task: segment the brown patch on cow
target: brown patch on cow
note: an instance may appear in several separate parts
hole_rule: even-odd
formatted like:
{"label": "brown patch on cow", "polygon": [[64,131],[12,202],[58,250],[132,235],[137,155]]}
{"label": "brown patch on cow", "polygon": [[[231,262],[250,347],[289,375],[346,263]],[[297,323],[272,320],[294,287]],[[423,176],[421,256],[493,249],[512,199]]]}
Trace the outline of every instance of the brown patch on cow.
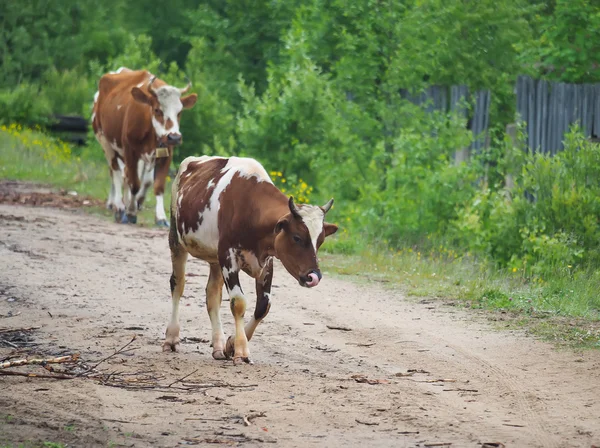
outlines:
{"label": "brown patch on cow", "polygon": [[[98,93],[93,109],[94,117],[92,125],[97,138],[108,154],[114,150],[113,145],[121,149],[123,154],[117,154],[109,163],[112,170],[119,169],[117,158],[124,160],[126,179],[132,197],[136,195],[140,188],[140,182],[137,171],[138,161],[145,155],[152,156],[158,146],[169,147],[169,158],[164,164],[170,164],[172,157],[172,149],[168,144],[166,135],[159,140],[152,123],[153,116],[162,124],[165,120],[156,95],[149,87],[149,82],[153,75],[144,70],[133,71],[124,69],[117,73],[104,74],[100,79]],[[155,194],[163,194],[168,165],[163,169],[157,170],[154,184]],[[155,90],[167,85],[164,81],[155,78],[151,88]],[[184,108],[192,107],[196,100],[187,97],[181,102]],[[129,212],[135,213],[135,207],[129,204]]]}

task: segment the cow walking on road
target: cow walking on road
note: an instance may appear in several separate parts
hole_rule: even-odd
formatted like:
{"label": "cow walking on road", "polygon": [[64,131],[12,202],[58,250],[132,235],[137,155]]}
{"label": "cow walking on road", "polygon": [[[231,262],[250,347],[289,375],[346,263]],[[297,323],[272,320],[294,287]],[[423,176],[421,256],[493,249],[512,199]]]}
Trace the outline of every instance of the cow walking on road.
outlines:
{"label": "cow walking on road", "polygon": [[[206,289],[206,302],[212,328],[212,349],[214,359],[233,358],[234,364],[251,363],[248,343],[259,323],[269,313],[273,270],[273,258],[278,258],[289,273],[304,287],[316,287],[322,279],[316,253],[326,237],[336,232],[337,226],[323,221],[333,202],[333,198],[325,206],[297,205],[274,185],[263,167],[253,158],[187,157],[182,163],[172,187],[171,212],[171,224],[169,239],[173,271],[170,280],[172,296],[172,318],[167,328],[163,351],[177,351],[180,340],[179,302],[184,290],[185,268],[188,254],[206,261],[210,264],[210,273]],[[255,310],[249,322],[244,327],[244,316],[247,304],[239,279],[240,269],[255,279],[257,298]],[[231,311],[235,321],[235,335],[225,340],[220,318],[223,283],[229,294]]]}
{"label": "cow walking on road", "polygon": [[[121,67],[118,71],[103,75],[99,82],[99,89],[95,96],[92,117],[92,124],[96,137],[103,149],[110,168],[111,180],[111,188],[107,206],[114,211],[117,222],[137,223],[137,212],[144,201],[148,189],[153,182],[156,199],[156,221],[158,225],[168,226],[163,197],[166,179],[173,155],[173,148],[183,142],[179,127],[181,109],[189,109],[196,103],[197,95],[193,94],[181,97],[192,85],[180,89],[169,85],[144,70],[134,71]],[[124,197],[122,190],[126,182]]]}

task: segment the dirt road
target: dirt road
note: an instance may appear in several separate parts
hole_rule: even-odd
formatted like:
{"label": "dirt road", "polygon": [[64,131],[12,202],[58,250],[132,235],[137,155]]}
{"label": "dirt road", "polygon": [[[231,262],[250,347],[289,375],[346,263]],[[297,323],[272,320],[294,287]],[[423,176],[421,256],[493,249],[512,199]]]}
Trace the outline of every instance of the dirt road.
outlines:
{"label": "dirt road", "polygon": [[[589,447],[600,444],[600,353],[558,351],[548,344],[518,334],[494,330],[480,318],[441,304],[408,302],[400,293],[370,285],[360,286],[325,273],[323,282],[313,290],[302,289],[280,266],[276,266],[273,307],[249,346],[256,365],[237,366],[211,359],[209,319],[204,307],[204,288],[208,271],[202,262],[190,259],[185,296],[182,303],[182,337],[193,338],[182,345],[180,353],[161,353],[161,342],[170,312],[170,263],[166,231],[118,225],[72,210],[0,205],[0,329],[42,327],[32,332],[0,333],[0,361],[19,352],[51,356],[78,352],[88,365],[109,355],[138,335],[127,352],[111,358],[96,368],[131,388],[107,386],[91,379],[58,380],[0,376],[0,446],[26,441],[52,441],[74,446],[145,446],[165,447],[215,444],[257,446],[273,443],[283,447],[422,447],[433,446],[476,447],[486,443],[509,447]],[[234,328],[226,303],[221,310],[227,334]],[[161,387],[135,390],[134,386],[150,378]],[[253,307],[254,293],[247,278],[244,286]],[[250,417],[250,426],[245,426],[242,416]],[[191,392],[177,386],[190,384]],[[348,327],[351,331],[327,328]]]}

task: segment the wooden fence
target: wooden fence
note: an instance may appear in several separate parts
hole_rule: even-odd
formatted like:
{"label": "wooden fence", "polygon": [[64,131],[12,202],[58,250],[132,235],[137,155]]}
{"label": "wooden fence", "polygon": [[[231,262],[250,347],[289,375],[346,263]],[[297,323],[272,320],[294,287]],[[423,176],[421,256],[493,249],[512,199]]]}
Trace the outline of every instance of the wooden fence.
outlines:
{"label": "wooden fence", "polygon": [[563,149],[563,136],[574,123],[578,122],[582,130],[587,138],[597,138],[600,134],[600,84],[572,84],[535,80],[527,76],[520,76],[517,81],[516,91],[517,101],[517,111],[520,115],[520,119],[526,123],[528,146],[534,152],[541,152],[554,154]]}
{"label": "wooden fence", "polygon": [[[467,125],[473,134],[474,140],[470,147],[457,153],[457,159],[463,160],[471,152],[478,152],[487,145],[487,131],[489,127],[489,117],[491,97],[491,93],[489,90],[477,91],[472,96],[466,86],[459,85],[451,87],[437,86],[432,86],[418,94],[412,94],[407,90],[401,90],[401,96],[415,104],[421,105],[428,111],[457,112],[468,120]],[[474,100],[474,109],[470,111],[466,104]]]}

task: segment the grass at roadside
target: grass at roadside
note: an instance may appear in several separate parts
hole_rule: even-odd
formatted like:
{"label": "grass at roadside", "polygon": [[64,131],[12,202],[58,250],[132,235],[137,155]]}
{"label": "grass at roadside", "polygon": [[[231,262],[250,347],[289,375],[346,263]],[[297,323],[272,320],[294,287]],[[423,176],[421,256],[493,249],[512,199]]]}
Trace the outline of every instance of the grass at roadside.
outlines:
{"label": "grass at roadside", "polygon": [[501,270],[468,254],[461,254],[445,250],[425,255],[414,249],[394,251],[374,246],[365,247],[357,254],[341,254],[337,252],[340,248],[345,251],[347,246],[342,235],[340,240],[325,246],[326,252],[319,256],[328,269],[342,276],[380,283],[384,287],[400,288],[410,297],[418,298],[427,297],[451,301],[469,308],[487,310],[503,313],[505,321],[555,342],[579,347],[600,348],[600,296],[597,289],[600,284],[600,271],[572,273],[569,266],[549,279],[533,279],[524,277],[520,271]]}
{"label": "grass at roadside", "polygon": [[[388,249],[356,242],[362,238],[351,237],[342,229],[339,235],[326,243],[321,258],[325,269],[350,277],[354,281],[379,281],[386,287],[401,288],[408,296],[437,298],[463,304],[467,307],[501,312],[509,316],[513,325],[522,327],[553,341],[584,347],[600,348],[600,271],[573,271],[566,264],[550,278],[527,278],[519,271],[500,270],[467,254],[459,254],[445,248],[423,255],[415,248],[392,252]],[[12,126],[0,128],[0,178],[40,182],[75,191],[80,195],[105,199],[110,185],[108,170],[101,148],[95,143],[75,154],[72,148],[37,131]],[[149,226],[154,224],[154,199],[151,191],[147,197],[146,206],[139,216],[139,224]],[[110,218],[111,212],[96,207],[92,212]],[[165,204],[170,204],[170,189],[167,185]]]}
{"label": "grass at roadside", "polygon": [[[25,129],[18,125],[0,126],[0,179],[31,181],[49,185],[70,191],[74,191],[81,196],[87,196],[104,200],[108,197],[110,185],[110,177],[107,164],[100,146],[94,142],[82,149],[74,148],[59,140],[50,137],[37,130]],[[153,191],[148,191],[144,208],[138,215],[138,223],[145,226],[154,226],[154,210],[155,202]],[[91,208],[92,212],[109,218],[113,213],[103,208]],[[165,193],[165,202],[167,214],[170,201],[170,181],[168,181]]]}

